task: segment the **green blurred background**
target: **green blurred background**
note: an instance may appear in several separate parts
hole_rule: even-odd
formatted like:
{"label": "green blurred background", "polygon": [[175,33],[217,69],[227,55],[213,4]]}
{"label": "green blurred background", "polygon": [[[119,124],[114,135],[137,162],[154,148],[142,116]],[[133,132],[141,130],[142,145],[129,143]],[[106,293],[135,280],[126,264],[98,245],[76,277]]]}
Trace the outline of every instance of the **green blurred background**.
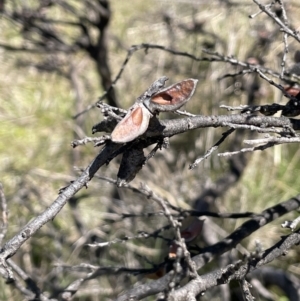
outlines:
{"label": "green blurred background", "polygon": [[[78,175],[77,168],[84,168],[100,150],[89,144],[74,150],[71,146],[72,139],[91,136],[91,127],[103,118],[99,109],[95,108],[82,115],[78,122],[73,116],[95,102],[104,92],[95,63],[85,51],[79,50],[73,53],[36,53],[32,51],[12,51],[0,46],[0,178],[8,201],[9,217],[7,240],[19,231],[21,227],[50,205],[57,196],[58,190]],[[226,5],[225,1],[125,1],[111,0],[110,4],[112,13],[107,32],[108,62],[111,70],[112,80],[116,77],[131,45],[146,43],[156,44],[201,57],[206,56],[201,49],[208,49],[246,61],[249,57],[258,56],[267,67],[279,71],[283,52],[282,35],[272,21],[261,15],[249,20],[249,15],[257,12],[257,8],[251,1],[241,0],[235,5]],[[41,290],[53,294],[80,276],[70,273],[64,266],[88,262],[92,264],[133,266],[140,265],[138,254],[146,254],[153,259],[161,258],[162,242],[134,241],[125,246],[116,244],[99,253],[86,247],[87,242],[93,241],[93,236],[106,240],[133,234],[150,226],[154,229],[165,223],[157,217],[152,219],[114,220],[108,213],[115,213],[111,206],[116,206],[122,212],[135,212],[160,210],[158,206],[124,190],[116,191],[114,185],[94,179],[87,190],[81,191],[71,205],[64,208],[56,218],[31,238],[13,258],[40,286]],[[163,75],[169,76],[171,83],[190,77],[200,79],[195,95],[185,108],[192,113],[206,115],[229,114],[220,105],[238,105],[247,103],[247,83],[254,75],[218,80],[225,74],[238,72],[241,68],[222,62],[198,62],[157,49],[135,51],[115,87],[118,102],[122,108],[128,108],[133,102],[154,80]],[[159,153],[137,176],[132,185],[138,186],[141,181],[174,204],[188,208],[203,189],[227,170],[227,158],[220,158],[215,154],[194,170],[188,170],[189,165],[217,141],[224,129],[207,128],[171,138],[171,148]],[[250,155],[242,180],[215,203],[220,212],[260,211],[272,205],[285,200],[299,192],[299,145],[285,145]],[[110,276],[91,281],[76,296],[77,300],[104,300],[113,296],[136,281],[136,277],[129,277],[121,284]],[[12,22],[3,14],[0,21],[0,43],[17,47],[29,44],[20,24]],[[255,240],[260,240],[266,248],[287,231],[281,229],[278,220],[253,235],[243,245],[250,251],[255,247]],[[280,93],[263,80],[259,80],[260,84],[256,104],[262,103],[285,102]],[[53,6],[44,11],[48,18],[67,21],[76,21],[76,17],[60,6]],[[0,300],[24,300],[20,293],[0,280]],[[77,29],[57,23],[55,30],[68,42],[81,33]],[[300,8],[296,2],[289,1],[287,7],[290,22],[298,29]],[[99,171],[100,175],[116,178],[118,164],[117,160]],[[229,233],[243,221],[215,221]],[[287,65],[293,66],[293,53],[300,47],[290,38]],[[85,7],[87,2],[67,1],[80,12],[92,14],[92,10]],[[278,267],[283,266],[296,275],[300,272],[298,267],[286,261],[273,263]],[[7,12],[24,7],[23,0],[5,3]],[[45,62],[58,64],[57,70],[41,70]],[[226,151],[234,141],[231,137],[218,151]],[[91,291],[100,284],[106,290],[102,295]],[[265,34],[268,47],[262,46],[259,50],[258,42]],[[30,9],[40,5],[35,1],[26,1],[26,7]],[[97,30],[91,30],[92,39],[97,39]],[[296,252],[291,251],[291,258],[297,256]],[[78,88],[80,92],[79,103],[77,98]],[[75,225],[79,219],[82,225]],[[246,145],[236,145],[240,149]],[[222,300],[215,296],[212,300]]]}

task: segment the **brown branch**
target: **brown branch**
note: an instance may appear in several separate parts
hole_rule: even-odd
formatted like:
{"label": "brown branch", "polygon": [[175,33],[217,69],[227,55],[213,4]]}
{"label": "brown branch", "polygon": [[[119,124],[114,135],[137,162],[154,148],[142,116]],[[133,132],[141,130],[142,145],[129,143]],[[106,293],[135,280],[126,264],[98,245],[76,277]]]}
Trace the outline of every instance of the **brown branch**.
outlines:
{"label": "brown branch", "polygon": [[81,175],[78,179],[73,182],[67,187],[62,190],[60,194],[54,202],[42,213],[24,227],[11,239],[4,245],[0,253],[0,264],[6,267],[5,260],[10,257],[14,255],[23,243],[27,240],[46,223],[54,219],[69,199],[75,195],[80,189],[86,186],[89,181],[90,181],[101,166],[109,162],[115,155],[114,155],[120,146],[112,143],[106,146],[100,153],[90,164]]}
{"label": "brown branch", "polygon": [[[269,208],[243,224],[226,238],[214,245],[206,248],[198,255],[192,258],[196,265],[196,268],[199,269],[212,260],[229,250],[233,248],[244,239],[265,225],[277,219],[281,216],[299,208],[300,206],[300,195],[299,195],[289,200]],[[224,272],[224,269],[220,269],[195,279],[191,281],[186,285],[174,292],[175,300],[184,300],[181,296],[186,296],[187,292],[193,291],[195,295],[212,287],[221,284],[226,283],[226,280],[239,279],[243,279],[247,273],[255,268],[247,269],[243,266],[239,268],[240,272],[239,274],[231,273],[225,277],[223,276]],[[123,301],[128,300],[129,296],[133,296],[138,300],[148,296],[153,295],[165,290],[170,280],[170,275],[168,274],[158,280],[134,287],[116,299],[118,301]],[[251,262],[251,265],[257,268],[266,264],[285,253],[290,248],[294,245],[300,242],[300,233],[294,233],[282,239],[283,240],[265,252],[260,256],[261,260]]]}
{"label": "brown branch", "polygon": [[[160,135],[163,137],[168,137],[194,129],[200,128],[213,127],[227,127],[231,124],[235,124],[237,129],[240,124],[242,129],[244,125],[263,127],[261,128],[269,128],[276,127],[288,129],[289,128],[296,130],[300,130],[300,121],[296,119],[289,118],[283,117],[271,117],[252,115],[230,115],[208,116],[204,116],[198,115],[198,116],[179,119],[167,120],[163,120],[159,122],[156,127],[148,129],[146,133],[146,137],[152,137]],[[251,127],[248,128],[251,130]]]}

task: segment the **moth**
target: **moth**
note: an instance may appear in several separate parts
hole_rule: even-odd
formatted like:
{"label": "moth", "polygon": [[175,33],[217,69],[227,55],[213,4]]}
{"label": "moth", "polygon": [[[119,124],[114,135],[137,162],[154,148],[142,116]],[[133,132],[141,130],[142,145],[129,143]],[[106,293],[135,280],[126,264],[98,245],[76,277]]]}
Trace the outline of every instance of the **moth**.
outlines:
{"label": "moth", "polygon": [[[146,278],[151,279],[159,279],[171,270],[174,269],[174,260],[178,259],[177,252],[177,251],[179,247],[175,241],[172,241],[172,242],[169,248],[168,256],[166,262],[166,264],[160,267],[155,271],[151,273],[145,275]],[[191,252],[190,247],[190,243],[195,242],[196,238],[200,235],[204,225],[204,220],[200,220],[197,218],[186,228],[185,229],[180,231],[182,239],[183,238],[184,239],[189,251]],[[181,265],[183,265],[182,259],[181,261]]]}
{"label": "moth", "polygon": [[[182,230],[181,231],[181,237],[186,241],[184,242],[188,244],[191,242],[196,238],[199,236],[202,231],[204,223],[204,220],[199,219],[195,219],[186,229]],[[178,246],[176,242],[174,241],[173,241],[170,246],[169,249],[169,253],[168,255],[170,259],[175,259],[177,256],[177,252]]]}
{"label": "moth", "polygon": [[151,118],[161,112],[168,112],[177,110],[190,100],[195,91],[198,80],[194,79],[185,79],[166,88],[163,88],[168,78],[164,76],[154,82],[136,101],[129,109],[125,116],[117,125],[111,134],[111,140],[116,143],[124,143],[129,142],[144,134],[148,127]]}

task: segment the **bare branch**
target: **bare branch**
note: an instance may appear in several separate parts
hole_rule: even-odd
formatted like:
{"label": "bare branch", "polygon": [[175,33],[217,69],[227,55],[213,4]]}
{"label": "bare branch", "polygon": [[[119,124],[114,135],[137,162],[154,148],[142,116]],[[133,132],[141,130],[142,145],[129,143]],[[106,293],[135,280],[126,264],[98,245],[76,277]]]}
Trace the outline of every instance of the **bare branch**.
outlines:
{"label": "bare branch", "polygon": [[6,235],[8,226],[8,212],[7,203],[2,183],[0,183],[0,204],[2,219],[1,227],[0,228],[0,245],[2,245],[2,242]]}

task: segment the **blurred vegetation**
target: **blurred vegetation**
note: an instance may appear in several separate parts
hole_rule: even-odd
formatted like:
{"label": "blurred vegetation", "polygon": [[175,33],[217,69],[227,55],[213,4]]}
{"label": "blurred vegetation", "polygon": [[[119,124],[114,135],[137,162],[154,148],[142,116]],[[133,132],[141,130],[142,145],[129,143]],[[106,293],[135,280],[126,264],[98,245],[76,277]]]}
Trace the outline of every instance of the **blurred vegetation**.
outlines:
{"label": "blurred vegetation", "polygon": [[[79,111],[75,106],[75,91],[69,79],[58,73],[39,70],[35,65],[52,55],[27,52],[10,51],[0,48],[0,123],[0,178],[5,190],[9,208],[9,225],[6,239],[12,237],[22,226],[52,203],[60,188],[68,184],[78,173],[76,168],[84,168],[100,150],[90,145],[75,150],[71,149],[71,141],[76,137],[91,136],[91,127],[102,119],[101,111],[95,108],[84,115],[81,126],[76,125],[73,116]],[[41,285],[40,289],[51,294],[65,287],[81,273],[71,273],[66,267],[84,262],[101,266],[117,264],[132,267],[141,266],[141,256],[146,256],[159,263],[164,256],[160,251],[166,248],[160,240],[135,241],[99,249],[89,249],[85,243],[111,240],[151,228],[156,229],[164,224],[160,217],[115,220],[109,213],[159,211],[159,206],[122,188],[116,192],[114,186],[104,181],[94,179],[87,190],[83,191],[48,224],[29,240],[13,258]],[[244,60],[250,57],[263,31],[270,33],[274,31],[274,23],[263,15],[250,20],[249,15],[257,12],[257,7],[249,0],[239,0],[236,5],[226,5],[226,1],[125,1],[111,0],[112,18],[109,25],[108,44],[109,62],[114,80],[121,67],[130,46],[142,43],[156,44],[201,57],[203,47]],[[185,78],[199,78],[196,94],[185,108],[192,113],[207,115],[228,113],[218,107],[222,104],[238,105],[247,103],[247,92],[244,87],[251,75],[219,80],[224,74],[237,72],[239,68],[223,63],[198,62],[155,49],[137,51],[131,58],[115,88],[120,106],[127,109],[133,102],[154,80],[163,75],[167,75],[172,83]],[[188,170],[189,164],[217,141],[224,130],[209,128],[171,138],[171,148],[158,153],[131,183],[136,186],[143,181],[154,191],[174,204],[186,208],[193,206],[193,201],[209,183],[220,176],[227,169],[227,159],[220,158],[215,154],[194,170]],[[260,211],[293,196],[299,192],[300,179],[299,146],[289,144],[249,155],[250,161],[240,182],[221,198],[217,200],[216,206],[220,212]],[[64,58],[66,71],[76,67],[84,93],[82,109],[95,102],[104,91],[100,86],[95,63],[82,51],[74,54],[56,54]],[[76,294],[75,300],[104,300],[136,282],[136,277],[128,276],[122,278],[123,283],[119,286],[119,276],[112,275],[89,281],[88,285]],[[250,251],[255,248],[255,240],[260,240],[266,249],[285,232],[277,221],[257,232],[244,242],[243,246]],[[269,40],[269,50],[260,57],[266,66],[279,71],[283,49],[282,38],[279,32],[277,37]],[[1,16],[0,42],[20,45],[22,39],[17,26]],[[261,79],[259,102],[266,104],[280,101],[281,95]],[[22,296],[11,288],[0,279],[0,300],[23,300]],[[300,8],[295,1],[289,1],[287,7],[290,22],[298,29]],[[214,220],[228,233],[240,225],[242,220]],[[101,175],[116,178],[118,164],[112,161],[109,166],[100,170]],[[273,262],[274,266],[282,266],[294,273],[299,273],[298,267],[286,259],[280,262]],[[54,7],[49,16],[60,20],[69,17],[63,10]],[[291,39],[287,62],[290,67],[293,63],[293,52],[299,48]],[[61,35],[71,38],[75,34],[72,30],[61,27]],[[102,297],[90,293],[99,286],[104,288]],[[219,150],[224,152],[233,140],[229,139]],[[77,218],[83,224],[79,227],[75,222]],[[35,1],[29,1],[26,5],[36,5]],[[222,300],[218,296],[213,296],[213,300]],[[74,151],[79,154],[74,162]],[[174,117],[166,114],[160,118]],[[289,256],[298,256],[294,251]],[[8,7],[15,4],[7,2]]]}

